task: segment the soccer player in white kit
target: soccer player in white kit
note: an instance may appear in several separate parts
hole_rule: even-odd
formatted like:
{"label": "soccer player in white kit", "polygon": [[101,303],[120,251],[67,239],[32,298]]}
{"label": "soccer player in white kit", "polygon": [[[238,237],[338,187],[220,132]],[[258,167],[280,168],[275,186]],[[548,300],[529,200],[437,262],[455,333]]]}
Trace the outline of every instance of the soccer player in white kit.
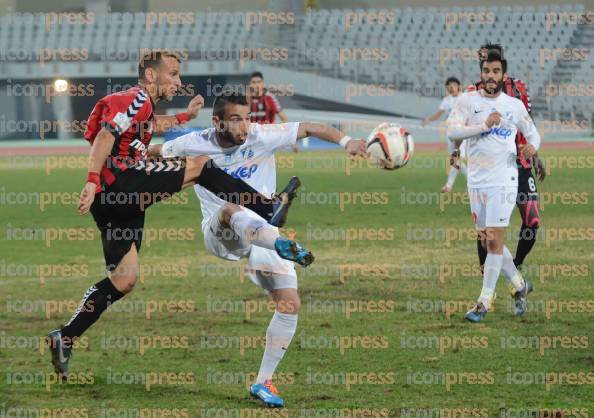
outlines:
{"label": "soccer player in white kit", "polygon": [[481,62],[481,79],[485,88],[481,90],[462,94],[454,110],[448,119],[447,137],[452,141],[466,139],[467,145],[468,171],[467,181],[472,215],[475,225],[481,236],[481,240],[488,253],[484,266],[483,287],[476,306],[464,316],[470,322],[480,322],[485,316],[493,299],[497,281],[501,271],[516,290],[515,313],[520,316],[525,312],[527,294],[532,291],[532,284],[523,278],[514,265],[513,257],[503,241],[504,233],[515,205],[518,185],[518,174],[515,139],[518,129],[527,139],[527,144],[522,150],[526,158],[532,157],[540,146],[540,136],[522,101],[502,93],[503,76],[507,69],[507,62],[495,51],[490,51],[486,60]]}
{"label": "soccer player in white kit", "polygon": [[[202,186],[195,185],[195,190],[200,202],[203,216],[202,227],[206,247],[209,252],[221,258],[232,261],[248,258],[247,272],[251,280],[270,294],[276,305],[276,310],[266,332],[266,345],[256,382],[250,388],[250,394],[272,407],[283,407],[284,403],[272,381],[273,374],[296,331],[300,301],[297,291],[297,277],[293,263],[282,258],[284,252],[293,241],[280,237],[278,229],[251,210],[223,201]],[[303,123],[263,124],[251,123],[248,103],[242,94],[225,90],[214,102],[212,122],[214,127],[182,136],[150,150],[153,155],[161,154],[164,158],[200,155],[208,155],[221,169],[240,178],[261,193],[268,196],[276,191],[276,169],[274,151],[296,144],[296,140],[311,136],[342,145],[351,156],[367,157],[366,142],[348,137],[338,130],[326,125],[315,123]],[[293,260],[300,262],[298,256]]]}
{"label": "soccer player in white kit", "polygon": [[[448,118],[461,95],[461,88],[460,81],[455,77],[449,77],[445,83],[446,89],[448,93],[442,100],[439,106],[439,110],[434,114],[422,120],[422,127],[434,121],[437,120],[445,114]],[[448,148],[448,154],[450,157],[450,169],[447,180],[441,191],[445,193],[451,192],[459,170],[466,176],[466,165],[459,159],[460,155],[459,151],[456,150],[454,143],[448,140],[447,142]],[[463,152],[465,148],[464,144],[460,148]],[[457,165],[459,161],[459,167]]]}

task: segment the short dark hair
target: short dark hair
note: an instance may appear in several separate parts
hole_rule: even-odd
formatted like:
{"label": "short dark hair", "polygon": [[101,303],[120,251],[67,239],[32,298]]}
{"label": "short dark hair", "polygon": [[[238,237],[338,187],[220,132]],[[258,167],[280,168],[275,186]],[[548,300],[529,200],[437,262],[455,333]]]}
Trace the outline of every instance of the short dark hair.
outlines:
{"label": "short dark hair", "polygon": [[500,61],[502,65],[502,69],[503,73],[507,73],[507,62],[497,50],[490,50],[487,55],[486,59],[480,61],[480,66],[481,72],[483,68],[483,64],[486,62],[491,62]]}
{"label": "short dark hair", "polygon": [[445,86],[447,86],[451,83],[455,83],[459,85],[461,84],[458,78],[454,77],[450,77],[446,79]]}
{"label": "short dark hair", "polygon": [[247,100],[245,95],[235,89],[226,86],[222,90],[220,94],[216,96],[213,107],[213,116],[217,116],[220,120],[224,118],[226,104],[230,104],[243,105],[247,106]]}
{"label": "short dark hair", "polygon": [[180,55],[174,51],[168,50],[156,50],[158,49],[145,52],[141,58],[138,65],[138,76],[139,80],[145,80],[145,73],[147,68],[157,69],[161,63],[164,57],[172,57],[181,63]]}
{"label": "short dark hair", "polygon": [[479,61],[483,61],[487,58],[485,54],[482,53],[483,50],[487,50],[487,56],[490,51],[497,51],[501,57],[502,58],[504,58],[504,55],[503,46],[500,44],[488,42],[480,46],[478,51],[478,55]]}
{"label": "short dark hair", "polygon": [[252,72],[249,77],[250,81],[253,78],[258,77],[262,79],[264,79],[263,74],[261,72],[257,71],[253,72]]}

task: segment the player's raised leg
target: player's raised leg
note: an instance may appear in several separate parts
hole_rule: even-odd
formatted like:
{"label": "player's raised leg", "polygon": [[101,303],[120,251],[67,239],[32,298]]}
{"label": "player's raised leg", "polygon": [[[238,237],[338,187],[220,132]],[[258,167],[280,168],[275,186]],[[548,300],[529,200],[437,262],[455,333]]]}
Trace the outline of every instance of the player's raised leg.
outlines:
{"label": "player's raised leg", "polygon": [[275,251],[282,258],[287,260],[296,262],[303,266],[307,266],[313,262],[314,258],[311,252],[296,242],[280,235],[278,229],[261,218],[251,215],[240,206],[228,203],[219,210],[219,221],[222,226],[229,228],[235,232],[248,245],[253,245]]}
{"label": "player's raised leg", "polygon": [[[277,196],[270,199],[261,194],[241,179],[231,176],[222,170],[207,156],[186,157],[186,166],[182,188],[199,184],[226,201],[249,208],[268,221],[273,226],[283,226],[286,222],[288,211],[300,185],[300,180],[294,176]],[[158,148],[153,152],[159,152]]]}
{"label": "player's raised leg", "polygon": [[282,359],[296,331],[300,301],[297,290],[292,288],[280,288],[271,291],[271,296],[276,305],[276,309],[267,329],[266,336],[266,345],[261,364],[255,383],[251,385],[250,390],[251,395],[261,400],[266,406],[275,407],[284,407],[284,401],[280,396],[278,391],[272,381],[275,372],[278,365]]}

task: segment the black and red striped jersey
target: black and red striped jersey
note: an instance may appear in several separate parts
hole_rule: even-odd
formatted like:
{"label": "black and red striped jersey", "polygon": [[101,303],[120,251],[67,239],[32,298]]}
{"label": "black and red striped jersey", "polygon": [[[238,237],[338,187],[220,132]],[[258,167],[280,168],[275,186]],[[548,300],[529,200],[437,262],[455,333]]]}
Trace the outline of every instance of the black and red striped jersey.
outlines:
{"label": "black and red striped jersey", "polygon": [[127,90],[106,96],[99,100],[92,111],[88,119],[84,138],[92,145],[101,128],[106,128],[114,135],[115,141],[111,151],[101,171],[102,183],[112,184],[117,174],[145,159],[147,151],[155,125],[154,105],[148,93],[140,86],[136,86]]}
{"label": "black and red striped jersey", "polygon": [[276,114],[283,111],[279,101],[274,95],[266,91],[262,96],[256,97],[252,97],[250,100],[250,118],[252,123],[267,124],[275,123]]}

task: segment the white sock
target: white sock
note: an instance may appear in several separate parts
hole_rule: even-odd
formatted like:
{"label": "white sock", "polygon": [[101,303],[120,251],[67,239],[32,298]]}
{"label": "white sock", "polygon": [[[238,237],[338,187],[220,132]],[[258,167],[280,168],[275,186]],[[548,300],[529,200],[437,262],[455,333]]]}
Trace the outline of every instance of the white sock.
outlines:
{"label": "white sock", "polygon": [[266,333],[266,346],[258,375],[256,379],[256,383],[262,383],[267,380],[271,379],[276,369],[291,341],[295,333],[298,319],[298,314],[288,314],[275,312],[271,320]]}
{"label": "white sock", "polygon": [[503,255],[500,254],[488,253],[484,264],[483,287],[480,295],[478,301],[483,303],[483,304],[487,310],[489,309],[494,295],[496,286],[501,269],[503,260]]}
{"label": "white sock", "polygon": [[466,177],[467,177],[467,168],[466,164],[462,163],[461,162],[460,168],[460,172]]}
{"label": "white sock", "polygon": [[280,235],[277,228],[274,227],[264,220],[253,217],[243,210],[241,210],[231,215],[230,222],[231,229],[245,241],[257,246],[273,250],[275,250],[274,244],[276,240]]}
{"label": "white sock", "polygon": [[448,176],[447,183],[446,183],[450,188],[453,187],[458,171],[459,170],[452,166],[450,166],[450,170]]}
{"label": "white sock", "polygon": [[508,248],[504,245],[503,252],[502,273],[517,291],[521,290],[524,286],[524,280],[521,274],[517,269],[513,261],[513,257]]}

